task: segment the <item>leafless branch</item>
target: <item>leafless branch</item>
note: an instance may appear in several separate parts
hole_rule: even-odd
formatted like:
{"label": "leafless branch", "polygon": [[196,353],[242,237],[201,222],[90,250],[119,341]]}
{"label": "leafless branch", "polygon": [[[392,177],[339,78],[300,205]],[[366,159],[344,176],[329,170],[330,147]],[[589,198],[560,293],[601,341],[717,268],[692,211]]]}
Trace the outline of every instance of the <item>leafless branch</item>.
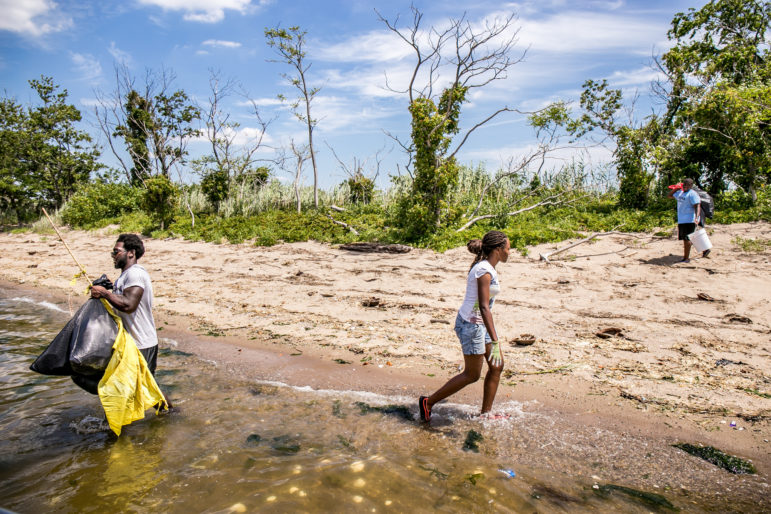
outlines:
{"label": "leafless branch", "polygon": [[[511,212],[504,214],[509,217],[533,210],[537,208],[546,206],[565,205],[573,203],[578,200],[587,196],[586,195],[567,200],[560,200],[560,198],[571,191],[566,191],[549,197],[533,205]],[[481,220],[494,218],[500,216],[500,214],[488,214],[475,217],[460,228],[455,231],[457,232],[461,232],[472,226],[472,225]]]}
{"label": "leafless branch", "polygon": [[575,247],[579,245],[592,240],[599,237],[616,234],[624,234],[615,230],[619,228],[624,225],[622,224],[615,226],[610,232],[597,232],[575,243],[570,244],[562,248],[549,253],[544,254],[540,254],[540,260],[547,262],[550,262],[549,258]]}

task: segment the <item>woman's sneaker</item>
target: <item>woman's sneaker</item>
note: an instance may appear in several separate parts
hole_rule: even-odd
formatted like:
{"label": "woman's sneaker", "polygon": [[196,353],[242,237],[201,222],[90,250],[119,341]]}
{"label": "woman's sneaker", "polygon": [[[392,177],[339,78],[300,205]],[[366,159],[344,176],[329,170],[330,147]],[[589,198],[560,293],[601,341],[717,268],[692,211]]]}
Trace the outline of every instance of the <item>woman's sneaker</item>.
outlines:
{"label": "woman's sneaker", "polygon": [[422,422],[426,422],[430,421],[431,411],[427,403],[428,397],[424,396],[419,396],[419,407],[420,419]]}

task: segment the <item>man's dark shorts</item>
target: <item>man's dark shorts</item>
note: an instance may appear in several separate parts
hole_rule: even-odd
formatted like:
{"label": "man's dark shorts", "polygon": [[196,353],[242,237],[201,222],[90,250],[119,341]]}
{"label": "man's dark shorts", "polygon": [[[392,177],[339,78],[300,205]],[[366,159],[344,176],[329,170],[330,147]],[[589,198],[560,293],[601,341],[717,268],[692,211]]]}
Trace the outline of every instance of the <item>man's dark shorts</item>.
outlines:
{"label": "man's dark shorts", "polygon": [[688,240],[687,236],[695,232],[696,228],[696,223],[686,223],[682,224],[678,224],[678,240]]}
{"label": "man's dark shorts", "polygon": [[158,348],[158,344],[149,348],[139,350],[144,357],[147,363],[149,369],[154,376],[156,368],[157,362]]}

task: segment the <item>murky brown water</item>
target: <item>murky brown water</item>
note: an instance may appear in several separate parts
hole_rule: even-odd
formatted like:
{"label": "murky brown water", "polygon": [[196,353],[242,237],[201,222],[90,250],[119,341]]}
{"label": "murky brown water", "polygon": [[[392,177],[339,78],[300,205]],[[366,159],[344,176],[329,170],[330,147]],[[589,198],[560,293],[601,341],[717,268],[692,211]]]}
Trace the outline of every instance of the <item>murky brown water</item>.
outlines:
{"label": "murky brown water", "polygon": [[[446,404],[437,407],[437,421],[431,429],[417,425],[413,398],[388,397],[362,392],[321,391],[247,380],[180,350],[174,341],[162,339],[157,379],[180,410],[158,418],[149,410],[146,419],[127,427],[118,439],[105,426],[99,400],[78,388],[67,378],[44,377],[27,370],[30,364],[70,316],[53,305],[16,297],[0,291],[0,507],[22,513],[53,512],[437,512],[635,512],[668,511],[667,502],[693,512],[714,508],[687,494],[647,496],[610,488],[595,489],[593,481],[576,478],[621,461],[627,441],[619,440],[615,451],[597,451],[590,430],[558,438],[570,429],[542,417],[534,418],[515,402],[502,403],[499,408],[512,416],[507,420],[480,421],[469,406]],[[482,434],[478,453],[462,450],[470,429]],[[543,460],[554,459],[573,464],[563,466]],[[514,479],[501,471],[507,468],[517,473]]]}

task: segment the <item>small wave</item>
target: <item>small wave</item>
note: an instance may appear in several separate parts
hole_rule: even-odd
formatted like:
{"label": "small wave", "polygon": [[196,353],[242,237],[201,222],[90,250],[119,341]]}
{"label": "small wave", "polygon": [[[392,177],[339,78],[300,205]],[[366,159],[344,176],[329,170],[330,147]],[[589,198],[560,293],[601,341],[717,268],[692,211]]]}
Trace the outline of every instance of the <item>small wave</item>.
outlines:
{"label": "small wave", "polygon": [[104,419],[92,416],[87,416],[78,421],[72,421],[68,426],[80,434],[90,434],[108,431],[110,431],[110,427],[106,420]]}
{"label": "small wave", "polygon": [[10,299],[13,301],[33,304],[57,311],[64,313],[68,313],[68,311],[52,303],[45,301],[38,301],[30,298],[24,297],[17,297]]}
{"label": "small wave", "polygon": [[163,342],[168,346],[172,347],[173,348],[177,348],[178,346],[178,342],[174,339],[162,337],[158,339]]}
{"label": "small wave", "polygon": [[[353,399],[365,401],[370,404],[380,406],[396,403],[402,403],[412,406],[417,404],[417,398],[413,396],[395,395],[387,395],[374,392],[357,390],[315,389],[310,386],[297,386],[278,381],[261,381],[256,383],[284,388],[304,393],[312,393],[330,397],[336,397],[345,396]],[[523,418],[534,414],[524,411],[524,407],[531,402],[521,402],[514,400],[508,400],[496,405],[494,411],[507,414],[507,419]],[[437,405],[437,410],[445,410],[456,411],[462,415],[462,419],[478,419],[479,407],[475,406],[445,401]]]}

